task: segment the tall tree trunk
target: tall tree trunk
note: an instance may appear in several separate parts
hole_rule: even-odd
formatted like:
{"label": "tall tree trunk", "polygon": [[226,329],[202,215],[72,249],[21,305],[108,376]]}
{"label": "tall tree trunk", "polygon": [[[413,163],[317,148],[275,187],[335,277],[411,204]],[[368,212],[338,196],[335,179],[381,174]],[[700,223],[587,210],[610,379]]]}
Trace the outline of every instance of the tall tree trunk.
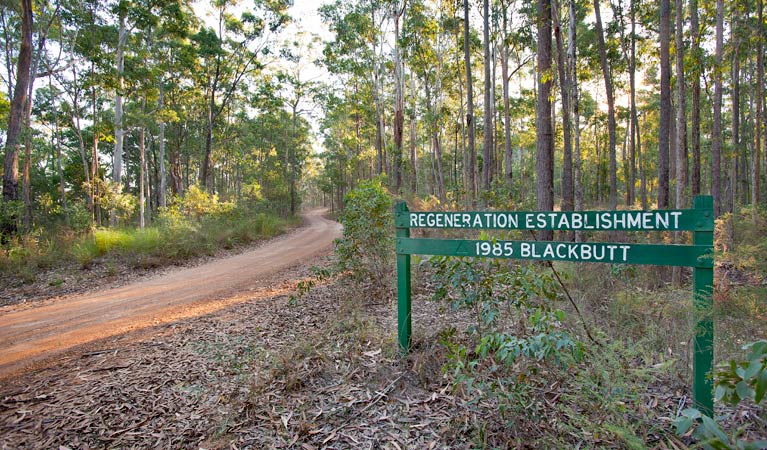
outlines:
{"label": "tall tree trunk", "polygon": [[572,164],[572,133],[571,116],[570,93],[570,82],[567,75],[567,68],[561,28],[561,23],[559,17],[559,6],[557,0],[551,0],[551,7],[557,53],[557,65],[560,84],[560,90],[562,102],[563,145],[562,188],[562,199],[561,210],[566,211],[572,211],[574,207],[574,194]]}
{"label": "tall tree trunk", "polygon": [[492,62],[491,58],[490,47],[489,0],[483,0],[483,24],[484,56],[484,117],[483,162],[482,173],[483,171],[483,186],[486,191],[490,191],[491,187],[493,171],[493,100],[491,81],[491,66]]}
{"label": "tall tree trunk", "polygon": [[594,8],[596,20],[596,28],[600,52],[600,60],[605,87],[608,109],[609,160],[609,181],[610,185],[609,200],[609,206],[613,211],[617,206],[617,172],[616,149],[616,125],[614,101],[612,79],[609,66],[607,60],[606,47],[600,11],[600,0],[594,0]]}
{"label": "tall tree trunk", "polygon": [[670,127],[672,118],[671,111],[670,62],[670,0],[660,0],[660,64],[661,68],[660,75],[660,118],[658,144],[658,209],[665,209],[669,207],[669,171]]}
{"label": "tall tree trunk", "polygon": [[[18,181],[18,166],[20,139],[24,117],[24,112],[28,99],[28,92],[32,54],[32,37],[33,21],[32,0],[21,0],[22,21],[20,50],[17,63],[16,82],[9,117],[9,121],[5,145],[3,181],[3,200],[8,201],[19,200]],[[0,234],[17,232],[14,217],[8,223],[0,224]]]}
{"label": "tall tree trunk", "polygon": [[737,16],[737,12],[733,10],[733,25],[731,31],[731,37],[733,49],[732,60],[732,119],[731,142],[732,149],[731,182],[730,198],[728,200],[728,212],[734,212],[737,196],[736,192],[738,187],[737,167],[739,159],[741,158],[739,129],[740,127],[740,57],[740,43],[734,31],[738,29]]}
{"label": "tall tree trunk", "polygon": [[212,135],[216,116],[215,112],[216,108],[216,91],[218,87],[218,83],[220,72],[220,64],[217,63],[216,71],[212,81],[212,85],[210,88],[210,96],[207,102],[207,109],[205,131],[205,142],[203,163],[201,168],[200,181],[201,186],[208,192],[213,193],[214,187],[211,167],[212,163]]}
{"label": "tall tree trunk", "polygon": [[[512,155],[510,117],[509,82],[509,48],[506,37],[502,40],[501,55],[501,65],[503,100],[504,109],[503,113],[504,123],[504,177],[508,186],[510,186],[513,178],[512,161]],[[503,29],[502,33],[505,37],[508,29],[508,12],[504,1],[502,3],[502,18]]]}
{"label": "tall tree trunk", "polygon": [[[77,77],[76,66],[73,70],[73,78],[75,86],[73,89],[72,101],[71,120],[74,125],[76,134],[78,141],[78,147],[83,167],[84,179],[86,185],[90,186],[93,181],[90,177],[89,165],[83,137],[80,116],[80,111],[78,99],[79,97],[79,91],[76,85],[77,81]],[[90,193],[93,191],[89,189],[89,194],[86,200],[92,217],[93,217],[94,205],[94,200]]]}
{"label": "tall tree trunk", "polygon": [[[675,157],[676,177],[675,206],[678,210],[686,207],[687,203],[684,197],[687,181],[687,161],[686,136],[686,108],[684,62],[684,48],[683,35],[684,11],[683,0],[675,0],[675,13],[676,81],[677,107],[676,111]],[[672,285],[681,286],[682,267],[675,266],[672,271]],[[682,233],[677,231],[674,235],[674,242],[679,243]]]}
{"label": "tall tree trunk", "polygon": [[[580,147],[580,122],[578,88],[577,67],[577,49],[576,45],[577,15],[575,7],[575,0],[570,0],[569,5],[569,14],[568,51],[571,93],[572,97],[572,110],[574,122],[574,178],[573,182],[574,188],[574,209],[578,211],[583,210],[582,166],[582,161]],[[576,241],[580,241],[580,233],[576,232]]]}
{"label": "tall tree trunk", "polygon": [[395,29],[394,40],[395,44],[394,49],[395,94],[394,122],[393,127],[395,149],[394,150],[394,159],[395,191],[400,194],[402,186],[402,153],[404,125],[404,73],[400,45],[400,21],[407,2],[404,2],[401,9],[398,1],[395,5],[394,20]]}
{"label": "tall tree trunk", "polygon": [[[113,180],[116,189],[121,189],[122,185],[123,147],[124,130],[123,129],[123,112],[124,66],[124,49],[127,38],[127,34],[125,22],[125,13],[121,11],[119,22],[116,64],[118,79],[118,84],[115,95],[114,122],[114,136],[115,142],[113,156]],[[118,219],[116,211],[112,210],[110,213],[110,224],[116,227]]]}
{"label": "tall tree trunk", "polygon": [[124,134],[123,125],[123,100],[124,78],[124,51],[127,38],[127,33],[125,21],[125,13],[121,11],[119,20],[118,41],[117,47],[116,66],[118,81],[115,98],[114,139],[115,139],[113,159],[113,180],[116,185],[120,186],[122,182],[123,150],[123,138]]}
{"label": "tall tree trunk", "polygon": [[[66,224],[69,225],[69,215],[66,196],[65,181],[62,162],[61,141],[58,112],[59,110],[58,105],[53,104],[52,112],[54,120],[54,136],[52,140],[56,153],[56,167],[59,180],[59,186],[62,210],[64,214]],[[52,75],[49,73],[49,88],[53,93],[52,79]]]}
{"label": "tall tree trunk", "polygon": [[643,210],[647,210],[649,206],[648,193],[646,163],[645,152],[642,150],[640,129],[638,125],[636,128],[637,144],[637,149],[639,158],[640,180],[640,192],[642,207]]}
{"label": "tall tree trunk", "polygon": [[638,113],[636,103],[636,39],[635,0],[630,0],[630,19],[631,25],[630,48],[629,76],[630,80],[630,96],[631,132],[630,146],[631,160],[631,172],[630,203],[633,205],[636,201],[636,180],[638,149],[640,143]]}
{"label": "tall tree trunk", "polygon": [[693,165],[691,173],[691,193],[693,197],[701,193],[701,179],[700,130],[700,78],[702,63],[700,55],[700,29],[698,15],[698,4],[697,0],[690,0],[689,4],[691,21],[691,52],[693,61],[691,79],[692,97],[691,120],[691,141]]}
{"label": "tall tree trunk", "polygon": [[[159,125],[159,154],[158,158],[159,166],[159,187],[158,194],[159,206],[164,209],[167,205],[167,177],[165,163],[165,131],[166,125],[163,119]],[[161,80],[159,88],[158,108],[162,111],[164,107],[164,90],[163,83]]]}
{"label": "tall tree trunk", "polygon": [[[756,96],[756,121],[754,157],[753,167],[752,194],[752,204],[755,206],[761,202],[760,180],[761,174],[760,163],[761,165],[761,156],[760,158],[763,122],[764,94],[763,86],[764,80],[764,68],[763,41],[764,37],[763,10],[763,0],[758,1],[757,21],[758,25],[756,30],[757,36],[757,49],[756,53],[757,67]],[[756,207],[753,210],[753,221],[757,220]],[[765,161],[765,168],[767,168],[767,161]],[[764,154],[767,155],[767,147]]]}
{"label": "tall tree trunk", "polygon": [[[462,176],[464,192],[464,202],[467,209],[471,204],[469,174],[469,155],[467,147],[467,128],[464,120],[465,114],[465,107],[463,91],[464,82],[463,77],[464,72],[461,69],[459,52],[455,52],[456,59],[455,64],[457,68],[458,88],[458,92],[460,101],[459,114],[457,121],[460,127],[461,137],[462,171]],[[456,47],[460,42],[460,30],[456,28]]]}
{"label": "tall tree trunk", "polygon": [[472,206],[476,205],[477,190],[476,175],[476,152],[475,137],[474,114],[473,85],[472,77],[470,51],[470,43],[469,32],[470,28],[469,15],[469,0],[464,0],[463,4],[464,8],[464,60],[466,73],[467,101],[466,123],[468,138],[468,149],[467,147],[469,165],[468,169],[469,175],[469,187],[468,191]]}
{"label": "tall tree trunk", "polygon": [[416,78],[411,69],[411,96],[410,129],[410,146],[411,176],[411,190],[414,195],[418,195],[418,176],[417,143],[417,128],[416,105]]}
{"label": "tall tree trunk", "polygon": [[684,46],[683,35],[684,11],[683,0],[675,0],[676,16],[675,24],[676,68],[676,91],[677,97],[675,153],[676,161],[676,177],[675,208],[686,208],[687,202],[684,197],[684,193],[687,186],[687,175],[688,169],[687,144],[686,139],[687,135],[685,81],[684,66]]}
{"label": "tall tree trunk", "polygon": [[142,231],[145,227],[145,205],[146,201],[145,192],[145,162],[146,158],[145,145],[145,128],[142,126],[139,133],[139,149],[140,157],[139,180],[139,227]]}
{"label": "tall tree trunk", "polygon": [[722,213],[721,173],[722,147],[722,77],[721,71],[723,56],[723,33],[724,11],[724,4],[723,0],[717,0],[716,5],[716,40],[715,49],[714,82],[713,117],[712,140],[712,185],[711,189],[714,202],[714,212],[717,217]]}
{"label": "tall tree trunk", "polygon": [[297,127],[299,99],[292,103],[292,128],[291,133],[292,141],[288,151],[290,155],[290,212],[291,216],[295,215],[297,206],[296,183],[296,178],[297,172],[296,167],[297,165],[295,147],[295,143],[297,140]]}
{"label": "tall tree trunk", "polygon": [[[538,100],[536,114],[537,155],[536,159],[537,179],[537,202],[538,210],[545,211],[552,211],[554,206],[553,183],[553,155],[552,108],[550,96],[552,81],[551,74],[551,60],[552,32],[551,25],[552,21],[551,4],[549,0],[537,0],[537,7],[537,67]],[[541,240],[550,240],[554,237],[552,230],[545,230],[540,233]]]}

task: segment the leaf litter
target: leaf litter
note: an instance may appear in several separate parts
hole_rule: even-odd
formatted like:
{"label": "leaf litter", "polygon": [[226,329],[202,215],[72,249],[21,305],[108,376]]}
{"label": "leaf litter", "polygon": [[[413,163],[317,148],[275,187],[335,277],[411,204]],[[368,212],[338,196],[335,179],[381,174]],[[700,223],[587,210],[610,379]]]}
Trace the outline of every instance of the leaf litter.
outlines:
{"label": "leaf litter", "polygon": [[[501,421],[496,401],[467,392],[440,369],[446,361],[444,348],[437,343],[440,332],[449,328],[465,329],[471,320],[466,314],[444,311],[428,299],[428,294],[416,285],[413,307],[414,349],[407,358],[399,358],[396,347],[396,307],[392,296],[365,298],[365,288],[340,280],[321,284],[295,302],[288,301],[299,280],[312,276],[306,267],[292,270],[292,281],[267,280],[246,293],[251,299],[211,314],[155,327],[152,331],[125,335],[99,342],[101,347],[71,355],[51,366],[4,381],[0,389],[0,449],[99,448],[258,449],[264,448],[323,449],[471,448],[475,447],[540,448],[555,444],[544,440],[553,435],[570,447],[626,447],[616,434],[579,431],[574,416],[596,421],[607,419],[597,409],[567,401],[578,394],[566,374],[524,380],[535,394],[531,404],[522,406],[530,413]],[[683,383],[675,379],[649,385],[636,402],[643,407],[625,412],[629,421],[642,415],[653,416],[655,424],[641,437],[655,448],[685,448],[685,444],[668,431],[679,408],[689,403]]]}

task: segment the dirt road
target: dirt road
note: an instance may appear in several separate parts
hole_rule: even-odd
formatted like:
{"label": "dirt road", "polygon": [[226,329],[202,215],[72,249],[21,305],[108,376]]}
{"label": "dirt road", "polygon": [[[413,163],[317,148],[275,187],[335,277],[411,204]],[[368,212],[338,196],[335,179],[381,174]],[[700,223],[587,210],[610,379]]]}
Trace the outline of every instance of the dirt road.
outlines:
{"label": "dirt road", "polygon": [[340,225],[323,217],[320,209],[305,214],[306,224],[298,230],[269,242],[254,250],[193,268],[183,269],[161,276],[111,290],[64,298],[47,305],[13,312],[0,313],[0,378],[6,377],[28,366],[32,366],[75,347],[108,337],[214,311],[237,301],[237,293],[247,289],[257,280],[273,277],[282,270],[329,250],[334,239],[340,236]]}

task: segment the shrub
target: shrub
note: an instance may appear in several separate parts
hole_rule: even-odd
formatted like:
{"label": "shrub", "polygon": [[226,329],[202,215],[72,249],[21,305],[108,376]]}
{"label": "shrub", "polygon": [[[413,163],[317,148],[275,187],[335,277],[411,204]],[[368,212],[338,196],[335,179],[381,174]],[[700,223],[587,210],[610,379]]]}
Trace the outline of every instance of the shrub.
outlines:
{"label": "shrub", "polygon": [[[743,349],[749,353],[745,360],[733,360],[719,365],[716,372],[715,387],[715,400],[734,407],[744,400],[749,400],[758,405],[764,400],[767,393],[767,341],[762,340],[744,346]],[[740,439],[738,435],[728,436],[720,427],[716,420],[705,415],[695,408],[689,408],[682,411],[675,423],[678,435],[685,435],[693,429],[692,435],[700,442],[700,446],[706,449],[767,449],[767,440],[747,441]]]}
{"label": "shrub", "polygon": [[342,238],[336,241],[336,250],[341,268],[350,271],[356,280],[371,280],[380,287],[388,286],[390,278],[393,272],[394,238],[393,201],[379,178],[374,180],[361,182],[359,186],[345,195],[345,208],[340,218],[344,228]]}
{"label": "shrub", "polygon": [[538,371],[540,366],[552,361],[560,366],[583,357],[583,345],[562,328],[563,312],[549,306],[557,298],[555,282],[550,276],[541,275],[529,266],[517,265],[511,266],[498,260],[470,259],[443,257],[433,257],[430,261],[434,269],[432,280],[435,286],[434,300],[448,302],[453,309],[463,309],[471,311],[474,317],[468,330],[469,344],[454,342],[451,338],[442,340],[448,351],[448,363],[444,369],[453,373],[456,383],[465,385],[468,391],[476,390],[477,396],[497,400],[502,416],[508,410],[524,403],[515,398],[524,392],[508,390],[516,381]]}

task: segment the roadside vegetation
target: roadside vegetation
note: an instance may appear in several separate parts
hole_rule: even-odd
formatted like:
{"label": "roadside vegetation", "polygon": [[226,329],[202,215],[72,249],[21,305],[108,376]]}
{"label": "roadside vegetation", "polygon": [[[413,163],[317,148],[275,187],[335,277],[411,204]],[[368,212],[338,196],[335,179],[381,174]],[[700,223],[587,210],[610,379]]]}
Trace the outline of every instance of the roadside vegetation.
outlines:
{"label": "roadside vegetation", "polygon": [[[450,445],[483,448],[530,446],[537,448],[609,447],[628,448],[766,448],[767,418],[763,397],[767,388],[767,358],[764,353],[767,330],[767,273],[763,265],[767,257],[767,217],[759,211],[756,222],[750,209],[718,221],[715,311],[717,372],[715,377],[716,415],[701,422],[701,413],[691,407],[692,339],[697,318],[692,302],[690,273],[683,273],[681,285],[673,285],[669,268],[597,264],[554,263],[553,267],[543,264],[445,257],[414,258],[414,344],[412,353],[403,361],[396,359],[396,299],[394,285],[391,197],[381,180],[365,182],[347,195],[341,219],[345,226],[344,237],[338,242],[334,269],[315,270],[316,279],[299,284],[299,292],[306,293],[313,284],[333,278],[354,310],[340,320],[353,323],[364,336],[362,342],[377,342],[391,359],[390,371],[404,370],[410,380],[399,387],[401,396],[419,389],[447,390],[457,398],[450,425]],[[413,210],[452,208],[435,201],[417,203]],[[313,346],[311,360],[324,361],[319,346]],[[382,304],[389,308],[388,320],[380,318]],[[301,367],[303,357],[299,355],[289,364]],[[630,236],[641,243],[648,240],[643,236]],[[292,304],[300,304],[300,293]]]}
{"label": "roadside vegetation", "polygon": [[[299,223],[297,218],[284,218],[260,205],[245,201],[238,203],[222,200],[193,186],[184,195],[161,210],[151,226],[141,228],[131,225],[131,215],[127,216],[126,225],[121,227],[86,227],[78,228],[61,224],[36,230],[13,238],[0,249],[0,277],[5,290],[33,285],[40,280],[47,280],[47,288],[54,296],[59,286],[74,275],[76,279],[87,279],[89,272],[102,277],[116,277],[131,272],[143,273],[148,270],[182,264],[200,258],[239,248],[260,240],[274,236]],[[6,303],[12,302],[13,298],[4,299]]]}

